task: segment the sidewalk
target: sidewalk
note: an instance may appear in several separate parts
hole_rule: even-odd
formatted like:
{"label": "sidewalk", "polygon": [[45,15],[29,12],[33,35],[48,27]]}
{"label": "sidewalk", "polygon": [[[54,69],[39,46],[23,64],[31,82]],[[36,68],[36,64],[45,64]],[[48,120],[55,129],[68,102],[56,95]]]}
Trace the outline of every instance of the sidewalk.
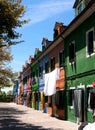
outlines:
{"label": "sidewalk", "polygon": [[54,117],[50,117],[48,114],[44,113],[41,112],[25,106],[19,105],[12,103],[0,103],[0,129],[2,128],[3,130],[7,130],[8,127],[8,130],[14,129],[14,128],[18,130],[78,130],[78,127],[80,127],[76,124],[68,121],[60,120]]}

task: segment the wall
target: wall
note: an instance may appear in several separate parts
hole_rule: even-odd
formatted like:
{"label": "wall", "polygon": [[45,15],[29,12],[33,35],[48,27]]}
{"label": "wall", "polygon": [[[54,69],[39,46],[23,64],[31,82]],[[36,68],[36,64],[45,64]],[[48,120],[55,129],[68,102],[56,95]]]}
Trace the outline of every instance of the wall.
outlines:
{"label": "wall", "polygon": [[[68,95],[68,91],[69,89],[74,87],[77,88],[81,83],[84,87],[84,119],[85,120],[92,122],[93,122],[92,113],[86,108],[87,100],[87,96],[86,89],[87,85],[91,85],[94,80],[95,82],[95,53],[93,56],[87,57],[86,54],[86,33],[90,28],[94,27],[95,30],[95,21],[94,16],[95,18],[95,13],[90,17],[75,30],[67,37],[66,36],[65,43],[65,48],[66,64],[66,69],[65,67],[66,73],[66,81],[67,79],[66,87],[67,93],[66,91],[67,103],[67,120],[69,120],[75,122],[76,122],[76,119],[74,113],[74,109],[70,108],[69,103]],[[75,63],[71,64],[69,62],[69,44],[73,41],[75,41],[75,46],[76,56]],[[94,40],[95,42],[95,39]]]}

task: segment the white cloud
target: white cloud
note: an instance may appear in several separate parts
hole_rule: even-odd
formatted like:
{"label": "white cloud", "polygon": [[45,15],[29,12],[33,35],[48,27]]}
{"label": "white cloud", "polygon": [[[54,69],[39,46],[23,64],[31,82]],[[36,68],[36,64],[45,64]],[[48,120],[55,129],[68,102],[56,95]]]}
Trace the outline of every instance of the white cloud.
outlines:
{"label": "white cloud", "polygon": [[33,6],[33,4],[27,7],[26,16],[25,14],[25,19],[30,19],[30,21],[28,25],[31,24],[33,24],[47,19],[53,16],[62,12],[68,11],[68,10],[72,9],[74,2],[74,0],[70,1],[72,0],[50,0],[46,1],[43,1],[45,2],[38,4],[34,4]]}

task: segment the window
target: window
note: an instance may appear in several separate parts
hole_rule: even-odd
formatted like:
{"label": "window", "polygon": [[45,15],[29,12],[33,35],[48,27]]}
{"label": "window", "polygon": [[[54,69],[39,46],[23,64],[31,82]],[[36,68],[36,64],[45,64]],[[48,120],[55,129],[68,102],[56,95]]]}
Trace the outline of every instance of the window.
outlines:
{"label": "window", "polygon": [[42,50],[46,49],[45,48],[45,45],[43,43],[42,45]]}
{"label": "window", "polygon": [[69,62],[71,63],[75,61],[75,43],[73,41],[69,46]]}
{"label": "window", "polygon": [[37,83],[38,77],[38,67],[35,71],[35,75],[36,74],[35,76],[36,80]]}
{"label": "window", "polygon": [[64,50],[60,52],[59,55],[59,65],[61,68],[64,64],[65,60],[64,57],[65,59],[64,54]]}
{"label": "window", "polygon": [[43,51],[46,47],[46,40],[44,40],[42,44],[42,49]]}
{"label": "window", "polygon": [[51,107],[52,105],[52,96],[48,96],[48,106]]}
{"label": "window", "polygon": [[49,64],[48,60],[45,64],[45,73],[48,73],[49,71]]}
{"label": "window", "polygon": [[74,89],[70,89],[68,93],[68,102],[70,107],[73,108],[74,104]]}
{"label": "window", "polygon": [[83,3],[79,4],[78,9],[78,13],[79,15],[82,11],[82,4]]}
{"label": "window", "polygon": [[48,101],[48,96],[46,96],[44,98],[46,104]]}
{"label": "window", "polygon": [[27,78],[26,76],[23,80],[24,84],[25,83],[27,82]]}
{"label": "window", "polygon": [[80,14],[83,10],[85,7],[85,0],[81,0],[77,1],[74,7],[75,7],[76,15],[76,16]]}
{"label": "window", "polygon": [[94,89],[91,85],[91,87],[88,87],[87,90],[87,104],[86,102],[88,110],[91,111],[91,109],[95,108],[95,87]]}
{"label": "window", "polygon": [[42,77],[42,66],[40,66],[39,69],[39,77]]}
{"label": "window", "polygon": [[62,109],[64,108],[65,102],[64,103],[65,97],[65,91],[63,90],[59,90],[61,91],[57,91],[55,95],[55,103],[57,107],[57,108]]}
{"label": "window", "polygon": [[58,30],[54,30],[54,40],[58,35]]}
{"label": "window", "polygon": [[87,30],[86,37],[86,41],[87,51],[87,55],[90,55],[94,53],[94,45],[95,47],[94,42],[94,28],[90,29],[88,32]]}
{"label": "window", "polygon": [[51,70],[52,72],[55,68],[55,58],[53,58],[55,57],[51,58]]}
{"label": "window", "polygon": [[35,76],[35,72],[33,70],[32,75],[33,79]]}
{"label": "window", "polygon": [[86,103],[89,110],[90,108],[90,93],[91,87],[88,87],[87,90],[87,103]]}
{"label": "window", "polygon": [[35,84],[36,82],[35,75],[35,71],[33,71],[32,76],[32,84]]}

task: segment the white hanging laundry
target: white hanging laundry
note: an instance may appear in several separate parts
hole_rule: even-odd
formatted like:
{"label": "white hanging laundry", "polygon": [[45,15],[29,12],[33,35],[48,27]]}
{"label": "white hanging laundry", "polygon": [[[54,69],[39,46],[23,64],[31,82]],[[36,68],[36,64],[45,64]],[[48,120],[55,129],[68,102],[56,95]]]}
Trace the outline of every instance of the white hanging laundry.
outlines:
{"label": "white hanging laundry", "polygon": [[93,123],[88,123],[88,125],[87,125],[82,129],[85,130],[95,130],[95,122]]}
{"label": "white hanging laundry", "polygon": [[56,68],[55,70],[49,73],[45,74],[45,83],[44,92],[45,96],[50,96],[56,93],[56,80],[59,79],[59,68]]}

